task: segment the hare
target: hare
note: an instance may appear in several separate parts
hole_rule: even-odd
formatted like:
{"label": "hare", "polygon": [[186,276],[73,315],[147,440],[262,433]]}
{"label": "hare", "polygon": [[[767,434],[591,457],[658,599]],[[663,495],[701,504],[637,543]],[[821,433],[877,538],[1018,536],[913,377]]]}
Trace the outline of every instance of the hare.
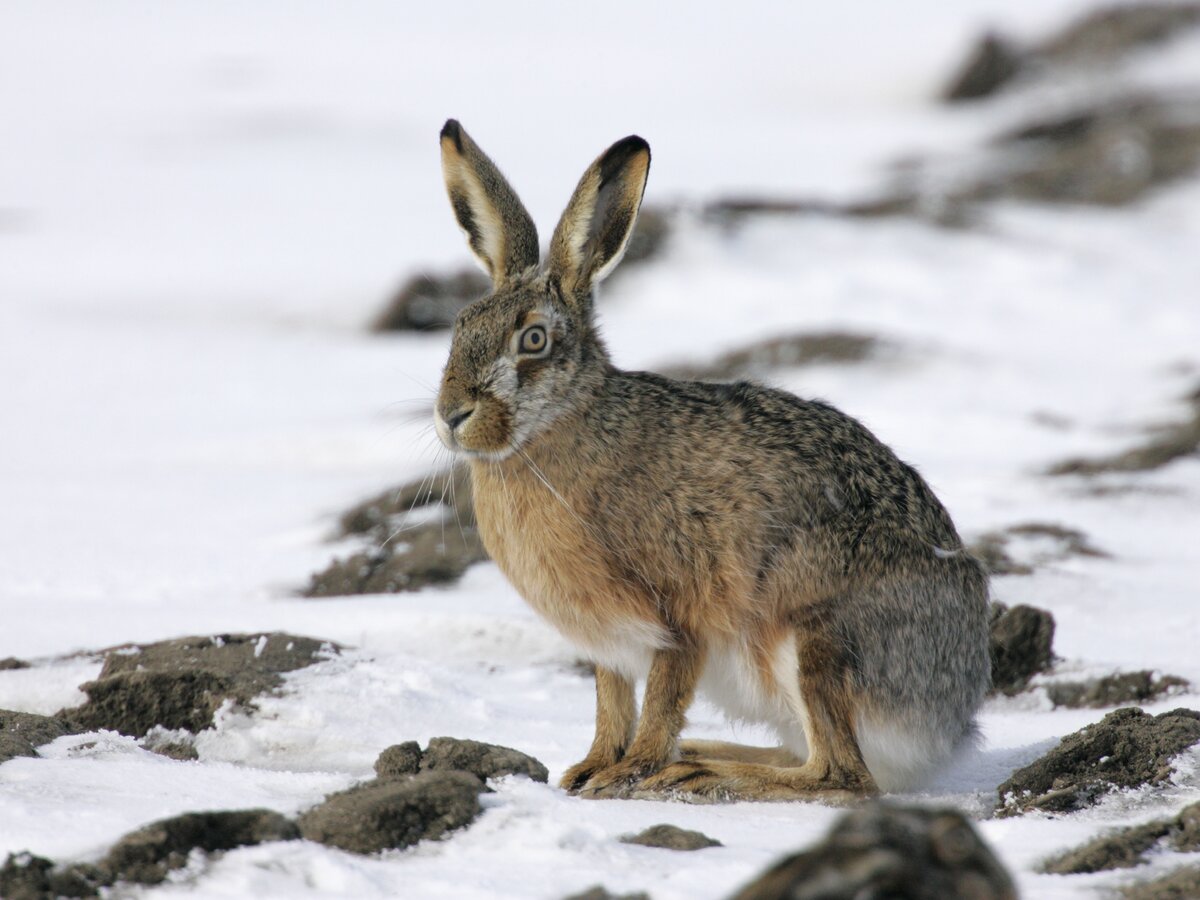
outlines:
{"label": "hare", "polygon": [[[443,172],[453,212],[494,288],[458,315],[433,417],[441,442],[468,460],[480,532],[487,550],[522,597],[596,664],[596,728],[591,749],[562,777],[562,787],[589,797],[668,796],[722,799],[838,798],[910,786],[975,735],[974,714],[989,684],[986,578],[926,482],[858,421],[821,402],[750,383],[699,383],[615,368],[594,322],[595,287],[621,259],[637,218],[651,160],[648,143],[634,135],[614,143],[585,171],[556,228],[543,266],[535,226],[510,185],[457,121],[449,120],[440,134]],[[698,689],[734,718],[769,724],[783,741],[778,749],[678,740]],[[646,680],[639,716],[634,684]]]}

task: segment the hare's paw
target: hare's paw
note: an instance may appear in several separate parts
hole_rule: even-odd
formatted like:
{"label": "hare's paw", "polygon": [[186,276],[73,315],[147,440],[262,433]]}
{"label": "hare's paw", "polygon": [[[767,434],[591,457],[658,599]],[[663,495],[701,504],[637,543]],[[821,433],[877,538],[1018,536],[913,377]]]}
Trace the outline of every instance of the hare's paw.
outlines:
{"label": "hare's paw", "polygon": [[660,764],[652,761],[626,758],[617,764],[607,767],[592,775],[579,791],[580,795],[591,799],[604,798],[621,798],[628,797],[644,778],[656,770]]}
{"label": "hare's paw", "polygon": [[583,786],[597,773],[616,764],[617,760],[594,757],[590,754],[580,762],[568,768],[560,779],[559,786],[570,793],[578,793]]}
{"label": "hare's paw", "polygon": [[676,762],[649,776],[639,783],[633,796],[640,799],[671,799],[711,801],[730,799],[737,793],[734,788],[738,780],[733,772],[724,770],[731,768],[719,761],[693,758]]}

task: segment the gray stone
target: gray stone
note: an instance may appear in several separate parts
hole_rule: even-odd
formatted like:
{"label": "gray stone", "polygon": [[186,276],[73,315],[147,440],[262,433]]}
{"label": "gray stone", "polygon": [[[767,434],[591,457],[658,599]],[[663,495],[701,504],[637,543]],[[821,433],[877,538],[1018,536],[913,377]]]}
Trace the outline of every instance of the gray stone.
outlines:
{"label": "gray stone", "polygon": [[424,840],[434,840],[471,823],[482,812],[478,797],[486,788],[478,778],[462,771],[428,771],[403,779],[376,780],[330,796],[321,804],[305,813],[299,819],[300,831],[305,838],[355,853],[368,854],[388,849],[400,849]]}

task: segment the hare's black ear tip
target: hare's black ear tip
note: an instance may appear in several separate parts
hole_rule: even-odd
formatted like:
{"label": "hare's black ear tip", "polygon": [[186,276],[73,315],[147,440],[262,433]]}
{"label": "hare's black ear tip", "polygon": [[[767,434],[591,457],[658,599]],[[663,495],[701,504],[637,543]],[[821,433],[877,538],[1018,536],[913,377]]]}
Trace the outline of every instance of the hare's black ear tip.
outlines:
{"label": "hare's black ear tip", "polygon": [[614,146],[613,150],[619,151],[622,156],[627,157],[632,156],[638,153],[645,153],[648,157],[650,154],[650,147],[647,141],[637,135],[631,135],[617,142]]}
{"label": "hare's black ear tip", "polygon": [[640,155],[645,155],[644,171],[648,171],[650,156],[650,149],[648,143],[638,135],[631,135],[616,142],[606,151],[600,161],[600,169],[601,185],[606,184]]}
{"label": "hare's black ear tip", "polygon": [[440,133],[440,138],[444,141],[447,137],[453,141],[457,150],[462,151],[462,129],[458,120],[451,118],[446,121]]}

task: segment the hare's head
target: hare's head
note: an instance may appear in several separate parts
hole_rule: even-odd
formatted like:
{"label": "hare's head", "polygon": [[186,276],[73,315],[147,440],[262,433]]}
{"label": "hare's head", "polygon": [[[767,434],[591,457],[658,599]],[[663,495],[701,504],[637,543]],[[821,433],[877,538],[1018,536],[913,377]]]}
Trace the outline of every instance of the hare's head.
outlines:
{"label": "hare's head", "polygon": [[634,227],[648,173],[650,154],[646,141],[632,135],[611,146],[585,172],[554,231],[545,265],[540,267],[537,231],[528,213],[501,173],[454,119],[440,132],[443,172],[453,210],[475,256],[492,278],[492,292],[467,307],[458,317],[435,409],[436,432],[447,447],[475,456],[498,459],[509,455],[590,394],[608,361],[595,330],[592,313],[595,286],[619,263]]}

